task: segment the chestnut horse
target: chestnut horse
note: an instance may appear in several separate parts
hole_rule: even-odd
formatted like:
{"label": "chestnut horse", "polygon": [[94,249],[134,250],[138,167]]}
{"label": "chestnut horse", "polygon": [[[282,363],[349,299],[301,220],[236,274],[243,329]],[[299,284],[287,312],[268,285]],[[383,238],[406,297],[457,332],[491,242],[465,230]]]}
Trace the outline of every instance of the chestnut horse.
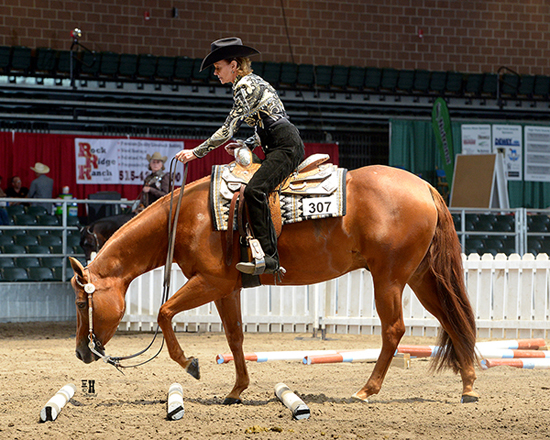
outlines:
{"label": "chestnut horse", "polygon": [[[462,402],[477,401],[478,395],[473,389],[475,378],[475,318],[465,289],[460,246],[450,213],[438,192],[426,182],[406,171],[383,166],[371,166],[347,172],[347,213],[343,217],[312,220],[284,226],[278,242],[281,263],[287,270],[281,285],[305,285],[327,281],[359,268],[367,268],[372,274],[377,312],[381,321],[382,349],[373,371],[365,385],[353,397],[363,400],[378,392],[405,329],[402,312],[402,293],[407,282],[426,309],[438,319],[442,327],[436,369],[449,367],[462,376]],[[213,231],[209,198],[209,177],[185,186],[178,222],[174,258],[188,280],[159,310],[158,318],[171,358],[198,379],[198,360],[185,355],[175,335],[171,321],[175,314],[215,301],[235,363],[237,381],[224,403],[240,403],[240,395],[250,384],[244,357],[240,293],[242,287],[241,276],[234,266],[226,266],[226,232]],[[76,259],[70,259],[75,275],[71,282],[76,294],[77,318],[76,356],[87,364],[95,360],[115,333],[125,311],[125,294],[131,281],[140,275],[165,263],[168,246],[167,235],[170,199],[168,194],[120,228],[102,248],[95,259],[85,269]],[[240,248],[234,235],[233,261],[238,261]],[[274,284],[273,275],[261,275],[262,284]],[[90,334],[95,334],[96,354],[89,349]],[[93,316],[89,329],[89,314]]]}

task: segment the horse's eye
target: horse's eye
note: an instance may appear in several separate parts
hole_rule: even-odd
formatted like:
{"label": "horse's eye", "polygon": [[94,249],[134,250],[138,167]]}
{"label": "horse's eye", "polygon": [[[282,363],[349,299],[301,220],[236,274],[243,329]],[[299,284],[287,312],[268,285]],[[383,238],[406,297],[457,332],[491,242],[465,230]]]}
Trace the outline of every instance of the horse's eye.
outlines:
{"label": "horse's eye", "polygon": [[84,309],[86,307],[87,303],[86,301],[77,301],[76,304],[79,309]]}

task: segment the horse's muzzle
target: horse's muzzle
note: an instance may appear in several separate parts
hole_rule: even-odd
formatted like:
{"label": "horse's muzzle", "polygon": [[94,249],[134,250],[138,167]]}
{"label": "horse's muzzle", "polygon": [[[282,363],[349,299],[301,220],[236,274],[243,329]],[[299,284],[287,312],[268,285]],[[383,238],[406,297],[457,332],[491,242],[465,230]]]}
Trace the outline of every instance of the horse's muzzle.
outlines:
{"label": "horse's muzzle", "polygon": [[[75,353],[77,358],[87,364],[91,363],[98,360],[100,357],[91,352],[87,344],[86,343],[82,343],[76,348]],[[96,346],[96,350],[103,355],[105,354],[103,347]]]}

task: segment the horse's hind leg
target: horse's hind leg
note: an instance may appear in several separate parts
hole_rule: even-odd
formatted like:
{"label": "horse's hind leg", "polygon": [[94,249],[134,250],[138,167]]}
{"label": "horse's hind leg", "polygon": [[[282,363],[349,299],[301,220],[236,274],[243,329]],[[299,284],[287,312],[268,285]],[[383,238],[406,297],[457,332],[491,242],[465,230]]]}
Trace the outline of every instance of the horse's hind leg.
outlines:
{"label": "horse's hind leg", "polygon": [[[456,325],[453,326],[441,303],[435,294],[437,288],[437,284],[435,278],[428,270],[422,273],[415,275],[409,282],[409,284],[424,307],[440,322],[443,329],[448,335],[453,345],[459,367],[459,371],[463,383],[462,402],[465,403],[477,401],[480,397],[473,389],[476,375],[473,361],[467,358],[464,354],[464,349],[460,348],[464,346],[465,337],[456,330]],[[457,313],[451,309],[450,313]]]}
{"label": "horse's hind leg", "polygon": [[[177,339],[174,331],[172,327],[172,319],[178,313],[198,307],[218,299],[224,294],[222,286],[214,286],[209,283],[200,275],[194,275],[165,303],[161,306],[158,316],[158,323],[162,330],[170,356],[173,360],[179,364],[190,374],[196,379],[200,378],[198,363],[198,359],[191,357],[187,358],[184,353]],[[233,289],[230,287],[227,290],[228,293]]]}
{"label": "horse's hind leg", "polygon": [[405,332],[401,303],[402,299],[402,293],[404,286],[388,280],[376,282],[376,279],[373,273],[375,289],[375,299],[377,312],[381,321],[382,333],[382,347],[380,355],[371,374],[365,386],[355,393],[352,397],[366,401],[368,397],[379,392],[400,340]]}
{"label": "horse's hind leg", "polygon": [[249,379],[243,349],[243,343],[244,337],[243,333],[241,309],[240,296],[240,289],[228,296],[215,301],[224,329],[228,343],[234,358],[236,373],[236,379],[234,387],[224,400],[224,404],[230,404],[241,403],[240,394],[249,386]]}

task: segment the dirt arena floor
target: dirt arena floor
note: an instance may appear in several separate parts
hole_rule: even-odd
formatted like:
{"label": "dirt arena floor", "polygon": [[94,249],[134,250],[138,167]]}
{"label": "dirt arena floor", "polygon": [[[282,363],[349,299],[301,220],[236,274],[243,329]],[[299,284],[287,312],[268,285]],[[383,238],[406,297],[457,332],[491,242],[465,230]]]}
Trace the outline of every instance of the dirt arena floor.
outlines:
{"label": "dirt arena floor", "polygon": [[[178,338],[186,353],[200,358],[201,380],[195,380],[170,359],[165,348],[157,359],[139,368],[125,370],[125,376],[101,361],[86,365],[74,356],[74,323],[48,323],[44,324],[0,324],[0,439],[134,439],[443,439],[541,439],[550,437],[550,370],[525,370],[501,367],[478,371],[477,390],[482,396],[478,403],[460,405],[461,382],[453,373],[431,374],[426,360],[412,360],[410,369],[391,367],[380,394],[371,398],[368,403],[354,401],[349,397],[365,383],[373,367],[373,363],[333,364],[307,366],[296,362],[248,363],[252,384],[243,394],[243,404],[231,406],[220,405],[234,381],[234,363],[219,365],[215,363],[215,354],[228,352],[224,334],[178,333]],[[381,340],[376,336],[329,335],[329,340],[313,339],[310,334],[246,334],[245,351],[378,348]],[[283,381],[304,400],[312,411],[308,420],[293,420],[290,411],[274,396],[274,385]],[[40,410],[59,389],[70,382],[77,386],[77,392],[55,421],[40,423]],[[131,354],[145,347],[150,342],[151,334],[118,332],[107,346],[107,353],[115,355]],[[183,385],[185,413],[182,419],[170,422],[166,417],[167,390],[173,381]],[[405,343],[424,344],[435,343],[433,338],[405,338]],[[94,393],[90,393],[90,381],[95,381]]]}

